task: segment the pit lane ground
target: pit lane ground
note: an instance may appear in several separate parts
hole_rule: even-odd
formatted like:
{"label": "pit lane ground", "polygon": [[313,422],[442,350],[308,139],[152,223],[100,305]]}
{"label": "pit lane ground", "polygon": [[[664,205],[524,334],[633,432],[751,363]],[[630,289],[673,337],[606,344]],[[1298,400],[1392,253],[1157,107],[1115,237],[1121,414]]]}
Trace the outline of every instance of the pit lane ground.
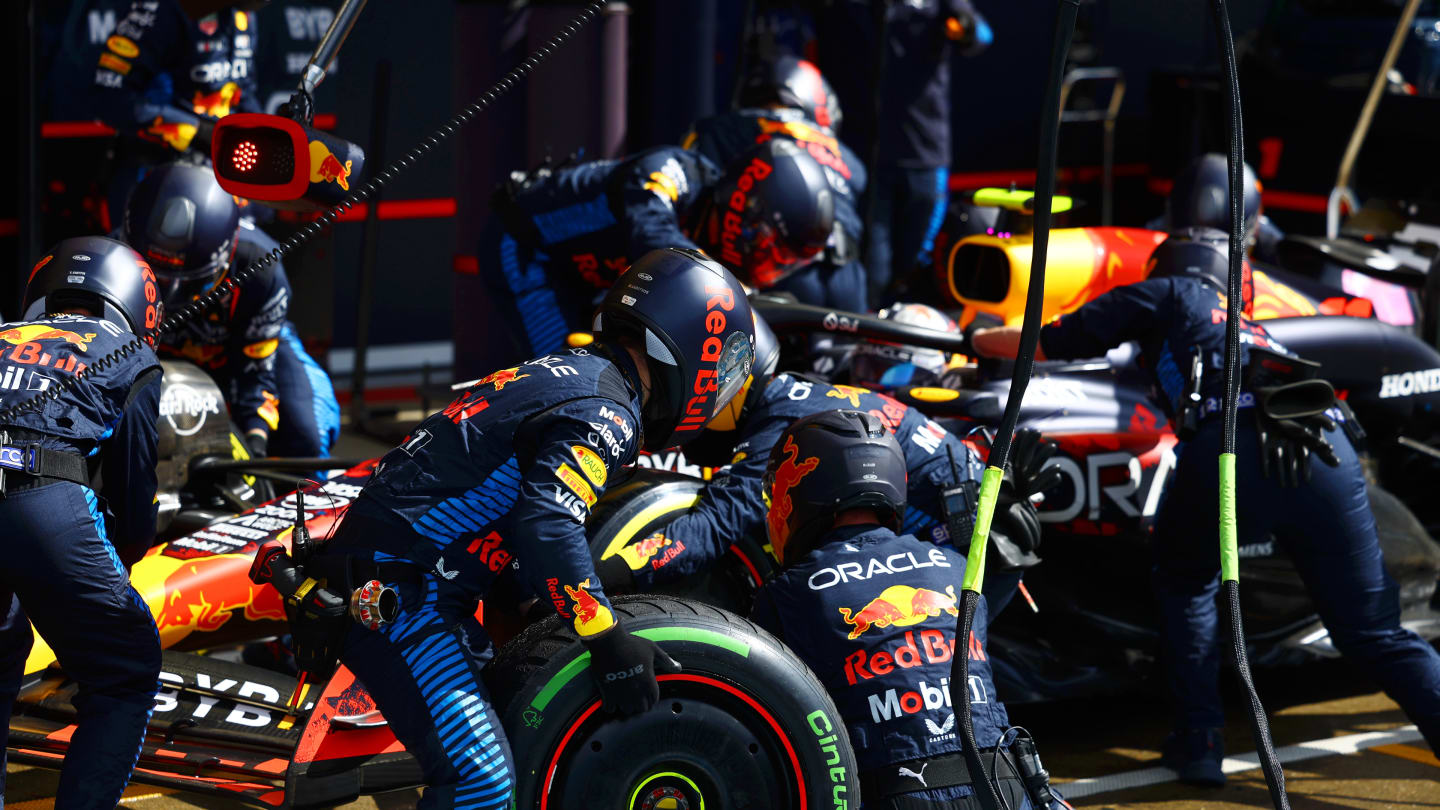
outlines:
{"label": "pit lane ground", "polygon": [[[1259,688],[1271,714],[1272,730],[1278,747],[1307,744],[1319,754],[1284,766],[1292,805],[1297,810],[1329,808],[1440,808],[1440,764],[1396,705],[1342,662],[1337,661],[1261,674]],[[1012,721],[1028,727],[1040,742],[1041,754],[1057,785],[1074,782],[1083,795],[1072,800],[1075,807],[1132,808],[1139,810],[1212,810],[1269,806],[1268,794],[1258,767],[1233,773],[1225,789],[1195,789],[1171,781],[1169,771],[1158,772],[1159,744],[1168,726],[1167,706],[1157,695],[1136,694],[1123,697],[1010,708]],[[9,767],[5,807],[9,810],[39,810],[52,806],[57,777],[54,772],[20,766]],[[154,810],[189,808],[237,810],[245,805],[217,799],[190,796],[144,785],[131,785],[121,806]],[[1236,759],[1254,750],[1238,692],[1228,692],[1227,751]],[[367,798],[344,806],[348,810],[396,810],[413,807],[418,795],[411,792]],[[1166,782],[1111,790],[1117,781],[1132,781],[1165,778]],[[1354,753],[1330,753],[1358,748]]]}

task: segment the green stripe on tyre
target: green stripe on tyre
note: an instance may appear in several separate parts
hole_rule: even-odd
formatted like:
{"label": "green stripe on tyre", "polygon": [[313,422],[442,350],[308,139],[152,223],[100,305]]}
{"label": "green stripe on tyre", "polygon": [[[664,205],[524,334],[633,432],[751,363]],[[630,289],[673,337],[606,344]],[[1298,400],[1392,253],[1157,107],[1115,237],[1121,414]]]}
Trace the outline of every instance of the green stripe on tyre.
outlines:
{"label": "green stripe on tyre", "polygon": [[[694,642],[719,647],[748,659],[751,645],[724,634],[706,629],[677,627],[657,627],[635,631],[635,635],[657,642],[674,641]],[[552,677],[537,694],[530,704],[531,709],[542,712],[558,692],[566,686],[575,676],[588,667],[590,654],[587,650],[569,662]]]}

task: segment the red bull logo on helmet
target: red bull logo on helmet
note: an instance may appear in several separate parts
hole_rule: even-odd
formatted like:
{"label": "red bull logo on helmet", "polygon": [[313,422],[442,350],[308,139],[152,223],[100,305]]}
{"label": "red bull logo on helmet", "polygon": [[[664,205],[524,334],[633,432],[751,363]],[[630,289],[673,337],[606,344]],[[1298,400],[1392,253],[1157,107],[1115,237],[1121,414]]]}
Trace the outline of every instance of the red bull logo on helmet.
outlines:
{"label": "red bull logo on helmet", "polygon": [[[709,421],[715,409],[713,401],[719,390],[721,364],[730,358],[726,355],[737,347],[737,338],[743,339],[743,335],[737,332],[724,339],[728,325],[727,313],[735,309],[734,290],[727,284],[706,284],[706,292],[708,296],[704,324],[708,335],[702,345],[701,356],[702,365],[696,372],[683,415],[676,429],[677,433],[699,430]],[[749,363],[747,359],[743,373],[748,375]]]}
{"label": "red bull logo on helmet", "polygon": [[783,545],[789,534],[788,521],[793,511],[793,504],[789,491],[818,466],[819,457],[811,457],[797,464],[798,448],[792,435],[786,437],[786,443],[782,451],[784,458],[775,470],[770,493],[770,506],[767,518],[769,524],[771,540],[777,554],[783,558]]}
{"label": "red bull logo on helmet", "polygon": [[915,588],[905,585],[895,585],[887,588],[863,607],[854,611],[846,607],[837,608],[842,618],[852,628],[847,638],[854,640],[873,627],[908,626],[918,624],[943,613],[958,616],[954,586],[947,586],[945,594],[923,588]]}
{"label": "red bull logo on helmet", "polygon": [[744,264],[743,258],[735,244],[741,232],[748,203],[748,195],[757,183],[762,182],[773,172],[773,166],[757,156],[749,164],[736,182],[736,186],[726,204],[727,208],[722,218],[721,257],[725,262],[737,267]]}
{"label": "red bull logo on helmet", "polygon": [[345,191],[349,190],[349,179],[354,161],[348,160],[341,164],[325,144],[319,141],[309,141],[310,171],[309,179],[311,183],[326,182],[335,182]]}

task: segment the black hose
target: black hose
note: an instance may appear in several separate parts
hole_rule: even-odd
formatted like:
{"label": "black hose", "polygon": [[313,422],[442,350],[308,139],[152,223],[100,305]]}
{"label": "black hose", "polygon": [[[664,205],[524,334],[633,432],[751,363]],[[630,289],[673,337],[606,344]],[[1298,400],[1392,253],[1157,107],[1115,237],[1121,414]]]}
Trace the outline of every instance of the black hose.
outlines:
{"label": "black hose", "polygon": [[1237,673],[1245,692],[1250,712],[1252,734],[1273,804],[1278,810],[1289,809],[1283,770],[1274,749],[1265,709],[1255,688],[1248,660],[1239,593],[1234,477],[1237,413],[1240,390],[1240,322],[1243,315],[1243,267],[1247,238],[1243,222],[1243,136],[1241,103],[1234,43],[1225,0],[1214,0],[1213,12],[1229,104],[1228,188],[1230,208],[1229,271],[1227,294],[1227,317],[1222,435],[1220,462],[1220,534],[1222,585],[1229,621],[1230,640]]}
{"label": "black hose", "polygon": [[[269,253],[242,269],[229,275],[226,280],[166,318],[157,331],[162,334],[172,332],[180,326],[198,317],[219,301],[226,292],[271,265],[328,226],[357,203],[363,201],[440,144],[490,105],[501,95],[511,90],[540,63],[596,16],[609,0],[593,0],[560,31],[476,100],[464,108],[418,145]],[[105,369],[140,349],[143,343],[137,338],[92,363],[86,371],[49,388],[35,397],[0,411],[0,424],[8,424],[27,410],[39,411],[43,406],[74,389],[85,375]]]}
{"label": "black hose", "polygon": [[950,687],[952,704],[958,706],[964,756],[973,779],[977,798],[986,810],[1001,810],[1005,806],[992,773],[985,771],[974,732],[968,677],[968,656],[969,640],[981,594],[975,578],[983,578],[983,553],[994,508],[993,494],[1008,460],[1013,436],[1018,422],[1022,400],[1032,374],[1043,314],[1045,274],[1052,205],[1057,167],[1061,85],[1080,4],[1079,0],[1060,0],[1052,42],[1050,73],[1043,102],[1035,197],[1032,263],[1020,343],[1003,418],[987,461],[987,485],[983,484],[967,572],[967,586],[962,595],[962,609],[956,632]]}

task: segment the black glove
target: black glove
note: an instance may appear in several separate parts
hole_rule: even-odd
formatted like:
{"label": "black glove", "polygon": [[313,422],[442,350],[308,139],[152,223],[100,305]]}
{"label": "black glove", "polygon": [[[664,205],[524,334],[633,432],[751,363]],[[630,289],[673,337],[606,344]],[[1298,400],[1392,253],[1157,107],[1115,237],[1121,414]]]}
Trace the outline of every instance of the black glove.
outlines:
{"label": "black glove", "polygon": [[1063,474],[1058,467],[1045,467],[1058,450],[1058,445],[1055,441],[1043,438],[1039,432],[1029,427],[1017,432],[1013,440],[1006,478],[1007,483],[1012,482],[1016,496],[1027,500],[1031,497],[1059,485],[1063,479]]}
{"label": "black glove", "polygon": [[626,593],[634,590],[634,576],[630,567],[621,554],[615,554],[596,563],[595,570],[601,581],[605,593]]}
{"label": "black glove", "polygon": [[1282,487],[1297,487],[1310,480],[1310,455],[1315,455],[1328,466],[1337,467],[1340,462],[1332,446],[1324,435],[1324,431],[1336,429],[1335,421],[1323,413],[1292,419],[1275,419],[1266,415],[1263,407],[1254,407],[1261,452],[1262,474],[1268,478],[1274,476]]}
{"label": "black glove", "polygon": [[660,698],[656,672],[677,673],[682,668],[654,642],[631,634],[620,623],[598,636],[584,642],[591,655],[590,669],[602,698],[603,709],[626,716],[642,713],[650,709]]}
{"label": "black glove", "polygon": [[244,438],[246,448],[252,458],[257,459],[266,457],[268,453],[268,437],[257,433],[247,432]]}

